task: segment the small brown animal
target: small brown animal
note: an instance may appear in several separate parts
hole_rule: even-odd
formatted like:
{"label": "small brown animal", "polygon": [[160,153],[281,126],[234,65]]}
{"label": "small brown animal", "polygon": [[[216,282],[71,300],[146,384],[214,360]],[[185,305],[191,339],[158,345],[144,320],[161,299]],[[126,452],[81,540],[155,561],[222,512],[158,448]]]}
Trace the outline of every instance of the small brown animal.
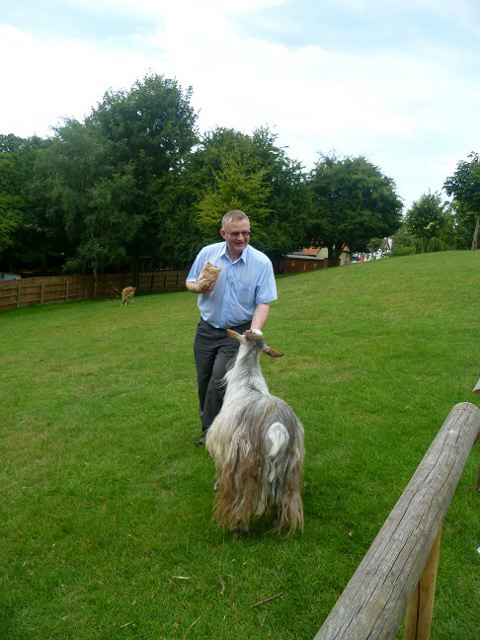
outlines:
{"label": "small brown animal", "polygon": [[123,288],[121,295],[122,300],[121,303],[122,306],[128,303],[128,299],[131,298],[133,303],[134,299],[134,295],[137,288],[130,286]]}

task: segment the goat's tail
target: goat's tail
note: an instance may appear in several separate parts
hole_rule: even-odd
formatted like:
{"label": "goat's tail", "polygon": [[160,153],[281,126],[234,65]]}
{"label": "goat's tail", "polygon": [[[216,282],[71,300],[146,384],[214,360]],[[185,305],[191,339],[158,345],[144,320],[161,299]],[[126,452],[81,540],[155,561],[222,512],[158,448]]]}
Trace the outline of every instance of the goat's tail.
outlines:
{"label": "goat's tail", "polygon": [[265,488],[267,492],[265,509],[272,511],[274,516],[273,532],[279,532],[287,528],[290,534],[299,529],[303,529],[303,505],[301,494],[303,471],[303,445],[300,450],[296,443],[291,443],[287,428],[280,422],[274,422],[268,429],[266,435],[266,453]]}

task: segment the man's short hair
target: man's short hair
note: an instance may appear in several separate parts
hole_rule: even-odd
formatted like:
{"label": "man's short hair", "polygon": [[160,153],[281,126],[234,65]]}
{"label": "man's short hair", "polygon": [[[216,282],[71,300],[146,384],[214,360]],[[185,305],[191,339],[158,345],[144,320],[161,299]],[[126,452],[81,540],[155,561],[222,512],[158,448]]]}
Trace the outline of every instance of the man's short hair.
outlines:
{"label": "man's short hair", "polygon": [[238,221],[247,220],[249,223],[249,218],[243,211],[239,210],[230,210],[223,216],[222,221],[221,228],[224,229],[227,224],[232,221]]}

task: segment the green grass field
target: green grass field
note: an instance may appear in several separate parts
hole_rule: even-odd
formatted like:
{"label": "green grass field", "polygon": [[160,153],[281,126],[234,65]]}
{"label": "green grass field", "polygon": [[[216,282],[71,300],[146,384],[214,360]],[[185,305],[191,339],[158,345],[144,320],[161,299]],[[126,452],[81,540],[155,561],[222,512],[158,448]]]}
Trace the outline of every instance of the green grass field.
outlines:
{"label": "green grass field", "polygon": [[[198,315],[195,296],[187,292],[137,297],[135,303],[121,309],[119,301],[93,301],[20,309],[0,315],[0,638],[7,640],[112,640],[123,639],[310,640],[315,635],[409,480],[454,404],[464,401],[480,404],[472,389],[480,376],[480,252],[450,252],[401,258],[278,278],[279,300],[273,305],[265,334],[270,346],[285,351],[284,358],[261,360],[271,391],[289,402],[304,423],[306,435],[305,530],[301,535],[271,537],[259,525],[249,537],[235,538],[212,523],[214,469],[204,449],[192,446],[199,431],[192,343]],[[473,448],[444,524],[432,635],[432,640],[478,640],[480,624],[480,494],[474,490],[480,454]]]}

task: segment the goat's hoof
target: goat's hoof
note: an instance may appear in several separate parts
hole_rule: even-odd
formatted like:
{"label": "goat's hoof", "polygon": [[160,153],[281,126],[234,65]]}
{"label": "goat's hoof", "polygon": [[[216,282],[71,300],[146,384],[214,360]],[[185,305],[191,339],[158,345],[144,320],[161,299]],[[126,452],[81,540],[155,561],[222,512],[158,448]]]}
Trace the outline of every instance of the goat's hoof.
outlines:
{"label": "goat's hoof", "polygon": [[231,531],[234,535],[239,536],[248,534],[249,530],[248,526],[244,524],[239,524],[237,525],[231,529]]}
{"label": "goat's hoof", "polygon": [[197,447],[205,445],[206,441],[206,434],[207,433],[203,432],[200,437],[196,440],[195,439],[194,445]]}

